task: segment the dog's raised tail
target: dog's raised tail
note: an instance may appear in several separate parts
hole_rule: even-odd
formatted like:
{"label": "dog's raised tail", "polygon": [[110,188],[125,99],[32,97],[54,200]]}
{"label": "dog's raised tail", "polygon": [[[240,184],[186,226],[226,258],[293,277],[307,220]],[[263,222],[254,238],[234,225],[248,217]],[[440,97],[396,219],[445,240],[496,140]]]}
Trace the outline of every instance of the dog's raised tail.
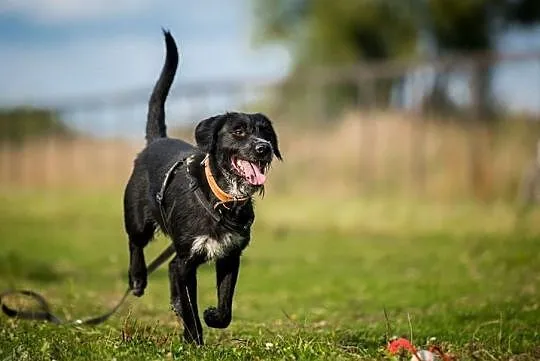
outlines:
{"label": "dog's raised tail", "polygon": [[166,50],[166,56],[164,64],[159,77],[154,87],[149,101],[148,110],[146,130],[146,140],[148,144],[156,139],[166,137],[165,112],[165,102],[176,73],[179,58],[176,43],[169,31],[163,29],[163,33],[165,38]]}

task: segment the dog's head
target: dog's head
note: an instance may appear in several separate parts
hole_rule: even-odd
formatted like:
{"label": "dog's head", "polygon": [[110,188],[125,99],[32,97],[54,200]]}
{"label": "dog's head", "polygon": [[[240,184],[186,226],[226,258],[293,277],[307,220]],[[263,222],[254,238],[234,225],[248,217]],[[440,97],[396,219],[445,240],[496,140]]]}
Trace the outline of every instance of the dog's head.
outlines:
{"label": "dog's head", "polygon": [[277,136],[270,120],[262,114],[228,113],[203,120],[195,128],[195,137],[198,147],[209,155],[228,182],[229,190],[236,195],[250,196],[258,191],[262,191],[266,178],[266,174],[274,156],[281,160],[281,154],[279,149]]}

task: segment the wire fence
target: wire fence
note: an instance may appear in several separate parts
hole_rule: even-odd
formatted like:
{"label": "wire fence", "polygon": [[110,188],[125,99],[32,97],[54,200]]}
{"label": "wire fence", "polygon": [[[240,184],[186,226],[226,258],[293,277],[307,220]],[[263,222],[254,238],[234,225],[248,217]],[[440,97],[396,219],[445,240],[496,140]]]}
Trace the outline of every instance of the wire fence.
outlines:
{"label": "wire fence", "polygon": [[[283,193],[322,192],[332,194],[410,194],[441,198],[470,197],[485,199],[515,199],[523,182],[523,172],[534,160],[536,143],[540,136],[540,53],[507,54],[482,54],[417,61],[397,61],[341,67],[306,69],[284,81],[264,79],[238,79],[177,84],[167,102],[167,124],[170,133],[192,140],[192,129],[199,120],[228,110],[263,111],[275,121],[287,162],[275,168],[272,188]],[[3,111],[0,124],[4,136],[0,137],[0,188],[26,187],[99,188],[121,187],[129,175],[134,157],[143,145],[147,103],[151,87],[129,93],[45,102],[37,106],[42,112],[37,116],[35,110]]]}

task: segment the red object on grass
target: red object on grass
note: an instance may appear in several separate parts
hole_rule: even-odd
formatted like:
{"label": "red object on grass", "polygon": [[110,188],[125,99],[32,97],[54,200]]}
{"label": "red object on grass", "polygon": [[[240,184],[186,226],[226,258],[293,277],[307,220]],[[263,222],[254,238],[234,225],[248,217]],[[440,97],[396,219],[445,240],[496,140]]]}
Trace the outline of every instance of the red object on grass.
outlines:
{"label": "red object on grass", "polygon": [[416,349],[414,347],[410,342],[410,341],[404,338],[398,338],[389,342],[388,347],[388,351],[392,354],[396,354],[403,350],[409,351],[412,355],[416,353]]}
{"label": "red object on grass", "polygon": [[[403,350],[410,352],[413,355],[419,360],[423,359],[417,354],[417,350],[411,343],[408,339],[404,338],[398,338],[391,340],[388,344],[387,348],[391,355],[395,355],[399,353]],[[429,351],[435,354],[437,354],[441,357],[443,361],[452,361],[455,359],[449,355],[445,354],[437,345],[433,345],[429,347]]]}

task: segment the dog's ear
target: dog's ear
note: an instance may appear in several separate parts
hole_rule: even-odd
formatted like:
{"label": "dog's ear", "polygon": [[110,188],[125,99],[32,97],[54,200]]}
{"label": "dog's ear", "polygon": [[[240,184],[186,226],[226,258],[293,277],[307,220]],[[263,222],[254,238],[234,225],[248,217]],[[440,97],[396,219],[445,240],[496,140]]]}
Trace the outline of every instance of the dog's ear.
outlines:
{"label": "dog's ear", "polygon": [[200,149],[206,153],[211,152],[214,148],[217,141],[218,131],[222,126],[224,122],[225,118],[223,115],[218,115],[206,119],[199,122],[195,129],[195,138],[197,145]]}
{"label": "dog's ear", "polygon": [[271,121],[265,115],[257,112],[254,116],[256,120],[259,124],[261,130],[265,136],[265,138],[269,140],[272,146],[274,154],[279,160],[282,160],[282,156],[278,144],[278,140],[277,135],[274,129]]}

